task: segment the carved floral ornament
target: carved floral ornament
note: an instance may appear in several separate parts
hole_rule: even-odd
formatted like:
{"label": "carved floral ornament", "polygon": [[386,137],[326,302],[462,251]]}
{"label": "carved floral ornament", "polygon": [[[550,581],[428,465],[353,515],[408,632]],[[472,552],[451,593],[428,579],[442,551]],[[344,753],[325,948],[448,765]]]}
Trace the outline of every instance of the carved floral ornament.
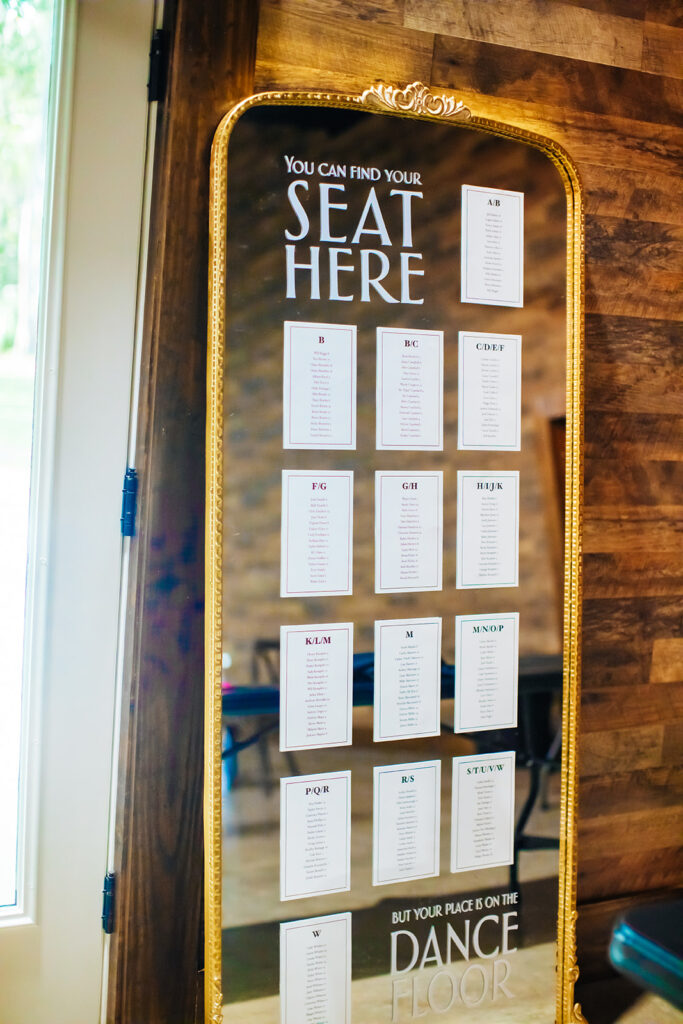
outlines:
{"label": "carved floral ornament", "polygon": [[420,81],[416,81],[401,89],[380,83],[364,91],[361,98],[365,105],[381,109],[388,109],[405,113],[428,115],[449,120],[469,120],[472,112],[462,102],[449,95],[432,92],[429,87]]}

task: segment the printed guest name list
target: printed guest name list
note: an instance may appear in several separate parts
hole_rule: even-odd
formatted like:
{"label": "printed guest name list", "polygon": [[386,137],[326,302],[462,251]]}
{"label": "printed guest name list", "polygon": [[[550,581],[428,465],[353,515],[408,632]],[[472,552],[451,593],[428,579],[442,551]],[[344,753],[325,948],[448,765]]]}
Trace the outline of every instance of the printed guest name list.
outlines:
{"label": "printed guest name list", "polygon": [[281,1024],[351,1024],[351,913],[332,915],[288,922],[280,924],[280,982]]}
{"label": "printed guest name list", "polygon": [[378,767],[374,767],[373,868],[373,885],[389,884],[439,875],[440,851],[439,841],[440,827],[440,781],[441,761],[431,761]]}
{"label": "printed guest name list", "polygon": [[505,751],[471,757],[453,758],[451,873],[512,864],[513,860],[515,765],[515,751]]}
{"label": "printed guest name list", "polygon": [[375,622],[374,742],[440,735],[441,645],[442,622],[440,618],[431,619],[381,620]]}
{"label": "printed guest name list", "polygon": [[377,328],[376,443],[377,450],[443,450],[443,332],[436,331]]}
{"label": "printed guest name list", "polygon": [[322,595],[336,596],[352,594],[353,471],[295,471],[285,470],[282,474],[281,564],[281,597],[296,597]]}
{"label": "printed guest name list", "polygon": [[283,420],[283,448],[288,449],[356,449],[356,326],[286,321],[284,325]]}
{"label": "printed guest name list", "polygon": [[443,519],[443,471],[408,473],[388,471],[377,471],[375,477],[375,588],[377,593],[442,590]]}
{"label": "printed guest name list", "polygon": [[465,450],[519,451],[521,446],[521,336],[459,332],[458,420],[458,449]]}
{"label": "printed guest name list", "polygon": [[514,307],[523,307],[523,274],[524,254],[523,249],[524,193],[463,184],[462,189],[461,261],[461,302]]}
{"label": "printed guest name list", "polygon": [[351,776],[350,770],[325,774],[281,778],[280,871],[280,897],[283,901],[347,891],[350,887]]}
{"label": "printed guest name list", "polygon": [[517,587],[519,554],[519,471],[497,471],[491,472],[457,471],[457,540],[456,587],[461,589],[472,588]]}
{"label": "printed guest name list", "polygon": [[281,626],[280,631],[280,751],[286,751],[348,745],[352,742],[353,666],[353,622],[296,626]]}
{"label": "printed guest name list", "polygon": [[455,616],[455,732],[471,732],[492,729],[516,728],[517,723],[518,656],[519,614],[515,612],[496,615],[471,615]]}

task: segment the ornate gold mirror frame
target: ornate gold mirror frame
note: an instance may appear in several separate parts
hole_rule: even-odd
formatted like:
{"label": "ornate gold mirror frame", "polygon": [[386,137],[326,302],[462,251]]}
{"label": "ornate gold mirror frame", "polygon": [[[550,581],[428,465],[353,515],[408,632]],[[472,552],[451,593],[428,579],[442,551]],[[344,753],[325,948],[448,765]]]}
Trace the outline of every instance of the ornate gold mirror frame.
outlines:
{"label": "ornate gold mirror frame", "polygon": [[210,207],[206,522],[206,605],[205,778],[204,801],[205,859],[205,1019],[212,1024],[222,1023],[221,962],[221,743],[222,597],[223,427],[227,201],[227,161],[230,136],[241,115],[257,105],[341,108],[453,124],[524,143],[546,154],[559,171],[566,192],[567,210],[566,263],[566,474],[565,503],[563,639],[563,704],[557,956],[556,1021],[563,1024],[585,1021],[573,996],[578,973],[576,962],[576,879],[577,727],[580,680],[581,560],[583,377],[584,224],[580,181],[572,160],[557,142],[533,133],[526,122],[515,124],[495,120],[496,102],[483,96],[474,113],[449,93],[434,93],[422,83],[416,82],[402,89],[379,83],[359,95],[301,92],[265,92],[245,98],[226,113],[216,132],[212,149]]}

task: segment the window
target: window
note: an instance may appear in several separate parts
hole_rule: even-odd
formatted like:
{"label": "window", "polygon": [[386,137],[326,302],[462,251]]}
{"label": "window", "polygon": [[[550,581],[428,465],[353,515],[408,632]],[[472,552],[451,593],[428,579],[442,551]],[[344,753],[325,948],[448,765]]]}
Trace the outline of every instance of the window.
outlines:
{"label": "window", "polygon": [[44,392],[45,352],[43,297],[50,208],[46,200],[51,182],[51,82],[60,9],[59,0],[0,0],[0,151],[3,165],[0,174],[0,921],[26,909],[25,886],[26,827],[28,819],[28,779],[37,755],[35,744],[30,743],[32,652],[43,637],[36,634],[34,610],[40,605],[39,561],[45,557],[40,544],[39,505],[45,477],[42,455],[46,431],[52,430],[51,416],[45,416]]}

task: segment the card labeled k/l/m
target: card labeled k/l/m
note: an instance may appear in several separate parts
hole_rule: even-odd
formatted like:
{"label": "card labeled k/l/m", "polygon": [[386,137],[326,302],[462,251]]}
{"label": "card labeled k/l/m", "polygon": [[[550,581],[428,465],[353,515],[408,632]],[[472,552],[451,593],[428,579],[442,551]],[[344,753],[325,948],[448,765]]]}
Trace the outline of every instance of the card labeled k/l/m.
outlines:
{"label": "card labeled k/l/m", "polygon": [[353,623],[330,623],[298,626],[281,626],[280,631],[280,751],[289,751],[347,745],[352,743],[353,669]]}

